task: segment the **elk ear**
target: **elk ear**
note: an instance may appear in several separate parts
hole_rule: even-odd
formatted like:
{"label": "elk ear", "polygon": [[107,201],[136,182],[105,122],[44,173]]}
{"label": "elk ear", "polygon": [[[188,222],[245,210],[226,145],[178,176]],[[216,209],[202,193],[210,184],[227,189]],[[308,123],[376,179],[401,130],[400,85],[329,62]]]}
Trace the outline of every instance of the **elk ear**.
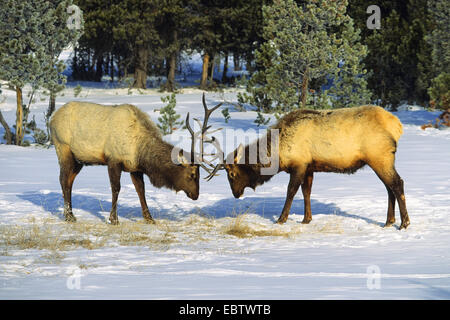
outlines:
{"label": "elk ear", "polygon": [[189,163],[189,162],[183,154],[183,150],[180,150],[179,154],[178,155],[177,160],[179,165],[188,165]]}
{"label": "elk ear", "polygon": [[241,143],[237,149],[236,152],[236,157],[235,155],[234,163],[240,163],[240,162],[243,157],[244,153],[244,147]]}

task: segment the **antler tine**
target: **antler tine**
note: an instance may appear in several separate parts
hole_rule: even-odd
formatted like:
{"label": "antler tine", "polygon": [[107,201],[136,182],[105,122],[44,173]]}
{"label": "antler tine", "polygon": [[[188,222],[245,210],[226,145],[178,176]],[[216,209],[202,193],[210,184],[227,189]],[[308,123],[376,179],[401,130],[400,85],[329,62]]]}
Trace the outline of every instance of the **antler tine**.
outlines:
{"label": "antler tine", "polygon": [[190,125],[189,117],[189,113],[187,113],[186,122],[186,127],[190,133],[191,135],[191,163],[194,163],[195,157],[195,145],[196,135]]}
{"label": "antler tine", "polygon": [[223,104],[221,103],[210,109],[208,109],[206,102],[205,93],[203,93],[202,98],[202,102],[204,109],[204,114],[205,112],[203,123],[201,123],[199,119],[194,119],[199,125],[201,128],[201,133],[200,154],[200,158],[202,162],[204,159],[204,147],[205,137],[207,133],[207,131],[212,126],[208,126],[208,121],[211,114]]}
{"label": "antler tine", "polygon": [[[203,131],[204,123],[202,123],[199,119],[195,118],[193,118],[195,122],[196,121],[200,128],[202,128],[202,134],[204,133]],[[212,126],[208,126],[207,125],[206,130],[210,128]]]}
{"label": "antler tine", "polygon": [[210,115],[223,104],[222,102],[210,109],[209,110],[206,104],[206,102],[205,93],[203,93],[202,100],[203,105],[205,114],[205,116],[202,127],[202,134],[203,134],[208,130],[207,125]]}
{"label": "antler tine", "polygon": [[206,132],[206,134],[212,134],[217,132],[221,130],[223,130],[223,128],[216,128],[218,129],[214,129],[214,130],[210,132]]}
{"label": "antler tine", "polygon": [[[212,137],[211,142],[218,152],[217,153],[211,161],[213,161],[216,159],[221,158],[220,161],[221,159],[220,163],[215,166],[213,171],[209,173],[209,175],[204,178],[208,181],[212,179],[212,177],[216,176],[217,171],[221,170],[219,169],[224,169],[224,167],[222,163],[223,161],[223,152],[220,146],[220,144],[218,140],[214,137]],[[206,162],[210,165],[212,165],[211,162]]]}
{"label": "antler tine", "polygon": [[194,135],[195,135],[193,130],[190,125],[189,118],[189,113],[188,111],[186,118],[186,126],[192,137],[194,137]]}
{"label": "antler tine", "polygon": [[[204,170],[208,172],[208,174],[211,174],[212,172],[210,169],[210,168],[209,168],[202,163],[200,163],[200,165]],[[214,168],[212,167],[211,167],[212,170]]]}
{"label": "antler tine", "polygon": [[213,171],[206,177],[204,178],[208,181],[212,179],[216,174],[218,170],[223,168],[223,164],[219,163],[221,164],[216,165]]}
{"label": "antler tine", "polygon": [[208,176],[210,175],[215,168],[215,165],[214,165],[209,161],[205,159],[202,160],[204,161],[199,164],[204,170],[208,172]]}

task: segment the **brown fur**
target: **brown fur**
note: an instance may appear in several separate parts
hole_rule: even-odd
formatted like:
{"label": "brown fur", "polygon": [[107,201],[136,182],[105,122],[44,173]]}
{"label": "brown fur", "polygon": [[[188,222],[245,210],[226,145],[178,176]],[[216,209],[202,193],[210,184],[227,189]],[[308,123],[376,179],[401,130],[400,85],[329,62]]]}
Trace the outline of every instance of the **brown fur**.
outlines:
{"label": "brown fur", "polygon": [[[406,228],[409,224],[409,218],[406,209],[403,187],[403,182],[397,173],[394,166],[397,143],[402,133],[402,125],[399,119],[379,106],[360,106],[362,107],[339,109],[331,111],[296,110],[284,116],[271,129],[279,129],[279,171],[284,171],[290,174],[291,178],[289,183],[286,203],[278,222],[286,222],[293,198],[301,184],[305,203],[305,214],[304,223],[308,223],[311,219],[309,196],[314,172],[331,172],[352,174],[365,165],[370,166],[386,186],[389,198],[387,226],[395,222],[394,213],[395,198],[399,202],[402,221],[401,228]],[[272,176],[262,176],[259,172],[262,164],[238,164],[237,150],[232,154],[235,158],[235,164],[225,166],[232,191],[235,197],[240,197],[246,187],[255,187],[269,180]],[[243,153],[248,160],[249,146],[245,146]],[[270,145],[266,149],[270,154]]]}
{"label": "brown fur", "polygon": [[84,165],[107,165],[111,184],[113,200],[110,220],[114,224],[118,223],[116,208],[117,197],[120,190],[120,178],[122,170],[130,173],[140,200],[144,218],[149,222],[153,221],[149,212],[145,199],[143,174],[148,175],[151,183],[158,188],[164,187],[177,191],[183,190],[192,199],[197,199],[199,192],[199,166],[194,164],[176,164],[172,162],[171,155],[173,146],[163,140],[159,131],[147,115],[132,105],[103,106],[98,104],[83,102],[69,102],[56,111],[51,120],[50,127],[52,136],[60,166],[60,180],[65,202],[64,212],[67,221],[75,221],[72,211],[71,198],[71,192],[74,179]]}

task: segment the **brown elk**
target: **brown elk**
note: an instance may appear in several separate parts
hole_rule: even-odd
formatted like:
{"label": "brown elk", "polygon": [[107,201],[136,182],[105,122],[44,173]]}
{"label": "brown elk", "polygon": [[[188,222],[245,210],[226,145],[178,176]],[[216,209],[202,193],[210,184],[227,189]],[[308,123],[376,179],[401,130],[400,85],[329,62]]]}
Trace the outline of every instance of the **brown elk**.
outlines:
{"label": "brown elk", "polygon": [[270,130],[264,138],[255,142],[259,148],[265,148],[268,155],[277,157],[278,165],[278,171],[267,175],[261,174],[260,169],[272,165],[258,156],[256,162],[252,164],[248,161],[252,144],[245,146],[241,145],[227,157],[226,163],[217,165],[209,178],[213,176],[219,169],[226,169],[233,195],[238,198],[242,195],[246,187],[254,188],[268,181],[278,172],[283,171],[290,174],[286,200],[281,214],[277,222],[282,224],[287,220],[293,199],[301,185],[304,199],[304,218],[302,223],[307,224],[312,220],[310,198],[314,172],[353,173],[365,165],[369,165],[385,185],[388,195],[388,205],[386,226],[392,225],[395,221],[395,199],[399,205],[401,220],[400,229],[406,228],[410,224],[405,201],[403,181],[398,174],[394,166],[397,143],[403,131],[401,123],[397,117],[377,106],[362,106],[328,111],[296,110],[284,116],[270,129],[276,129],[279,137],[278,155],[271,154],[273,148],[267,142],[271,134]]}
{"label": "brown elk", "polygon": [[[117,208],[117,201],[120,190],[120,179],[122,171],[129,172],[141,204],[143,217],[146,222],[152,223],[153,219],[149,211],[146,201],[143,174],[147,175],[151,183],[158,188],[164,187],[177,191],[183,190],[189,198],[196,200],[199,195],[199,164],[194,163],[194,132],[189,127],[193,141],[191,146],[190,161],[183,155],[183,149],[177,154],[177,161],[173,161],[172,156],[174,146],[164,141],[158,129],[146,114],[133,105],[106,106],[87,102],[69,102],[55,112],[50,123],[51,135],[56,151],[60,167],[60,179],[64,200],[64,213],[66,221],[72,222],[77,221],[72,211],[71,193],[74,180],[84,165],[107,165],[112,193],[112,206],[110,214],[110,222],[118,225]],[[189,126],[189,113],[185,121]],[[203,124],[207,129],[207,118]]]}

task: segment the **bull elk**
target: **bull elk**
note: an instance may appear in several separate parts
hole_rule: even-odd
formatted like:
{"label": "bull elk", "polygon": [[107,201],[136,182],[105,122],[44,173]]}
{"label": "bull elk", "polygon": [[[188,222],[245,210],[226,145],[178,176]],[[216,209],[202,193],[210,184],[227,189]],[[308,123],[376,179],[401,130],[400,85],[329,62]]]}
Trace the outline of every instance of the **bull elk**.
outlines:
{"label": "bull elk", "polygon": [[[148,223],[154,222],[146,202],[143,175],[146,174],[153,185],[158,188],[164,187],[177,191],[184,191],[189,198],[196,200],[199,195],[199,164],[195,163],[195,135],[189,124],[189,113],[186,120],[192,140],[190,156],[190,161],[184,156],[185,152],[181,149],[177,155],[177,161],[173,161],[172,156],[174,146],[164,141],[158,129],[146,114],[133,105],[126,104],[113,106],[107,106],[85,102],[69,102],[55,112],[50,123],[51,135],[56,151],[60,167],[60,182],[64,199],[64,213],[66,221],[75,222],[77,218],[73,215],[71,197],[73,181],[84,165],[107,165],[112,194],[112,206],[109,219],[112,224],[118,224],[117,209],[117,201],[120,190],[120,179],[122,171],[129,172],[139,198],[144,219]],[[202,135],[206,135],[207,125],[207,117],[205,117]],[[213,112],[206,108],[205,112]]]}
{"label": "bull elk", "polygon": [[283,223],[287,220],[294,197],[301,185],[304,201],[304,218],[302,222],[306,224],[312,220],[310,198],[314,172],[331,172],[351,174],[366,165],[370,166],[387,188],[388,198],[387,220],[385,226],[391,226],[395,221],[395,200],[399,205],[401,220],[400,229],[406,228],[410,224],[405,201],[403,181],[398,174],[394,166],[397,143],[403,131],[401,123],[397,117],[377,106],[363,106],[329,111],[297,110],[287,114],[278,121],[271,129],[276,129],[280,140],[276,156],[267,141],[270,137],[272,130],[268,130],[267,135],[253,143],[257,144],[258,148],[265,148],[268,155],[278,161],[278,170],[272,174],[261,174],[261,169],[271,165],[270,161],[260,158],[261,152],[258,152],[257,160],[254,164],[248,161],[252,144],[246,146],[241,145],[228,156],[225,164],[218,164],[210,175],[209,179],[220,169],[226,169],[233,196],[237,198],[241,197],[246,187],[255,188],[271,179],[273,175],[281,171],[287,172],[290,176],[285,204],[277,223]]}

